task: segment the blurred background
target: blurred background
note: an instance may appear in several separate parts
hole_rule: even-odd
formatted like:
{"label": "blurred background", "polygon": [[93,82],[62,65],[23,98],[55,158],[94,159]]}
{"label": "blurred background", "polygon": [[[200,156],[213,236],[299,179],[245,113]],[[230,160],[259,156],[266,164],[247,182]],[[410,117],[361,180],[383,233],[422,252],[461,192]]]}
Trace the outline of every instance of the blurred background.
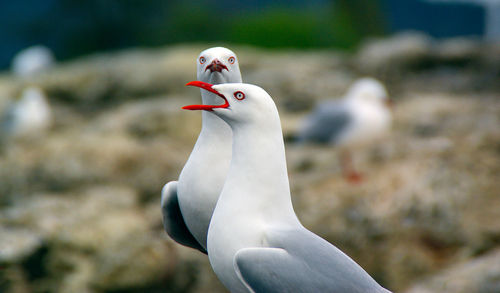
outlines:
{"label": "blurred background", "polygon": [[[468,36],[479,38],[499,38],[498,1],[464,0],[415,0],[399,1],[395,0],[359,1],[336,0],[288,1],[281,0],[241,1],[237,3],[230,1],[199,1],[194,5],[181,1],[94,0],[83,1],[73,0],[50,0],[44,1],[24,0],[14,3],[4,2],[0,3],[0,40],[2,44],[0,55],[0,68],[7,68],[12,58],[18,51],[34,44],[42,44],[52,49],[59,60],[65,60],[91,53],[134,47],[158,47],[173,44],[191,42],[224,42],[252,45],[267,48],[332,48],[354,50],[367,36],[382,36],[406,30],[418,30],[437,38]],[[496,16],[496,22],[489,20],[489,16]]]}
{"label": "blurred background", "polygon": [[[275,100],[282,119],[294,207],[303,224],[347,253],[384,286],[396,292],[500,292],[500,1],[491,0],[267,1],[197,1],[196,5],[183,1],[86,0],[0,1],[0,292],[226,292],[211,270],[206,256],[177,244],[168,238],[161,225],[160,190],[167,181],[176,180],[191,151],[200,129],[200,113],[181,111],[180,106],[199,102],[199,90],[183,87],[186,82],[196,79],[196,58],[201,51],[212,46],[226,46],[237,53],[244,81],[262,86]],[[364,179],[357,185],[343,179],[336,149],[327,145],[297,146],[293,141],[301,122],[318,101],[341,98],[354,80],[367,75],[382,80],[394,101],[392,129],[386,138],[353,154]]]}

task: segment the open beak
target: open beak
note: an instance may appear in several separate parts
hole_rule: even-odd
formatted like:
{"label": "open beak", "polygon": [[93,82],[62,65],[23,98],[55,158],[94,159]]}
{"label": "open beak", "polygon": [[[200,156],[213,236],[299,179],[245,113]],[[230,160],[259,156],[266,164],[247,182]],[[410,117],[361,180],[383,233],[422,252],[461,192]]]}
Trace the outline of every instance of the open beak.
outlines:
{"label": "open beak", "polygon": [[216,71],[217,72],[222,73],[222,71],[223,69],[228,70],[228,68],[220,61],[216,58],[206,67],[205,71],[209,70],[212,72]]}
{"label": "open beak", "polygon": [[213,90],[213,85],[205,82],[199,81],[192,81],[188,83],[187,82],[186,86],[193,86],[198,87],[213,93],[221,97],[225,102],[224,104],[220,105],[191,105],[182,107],[182,109],[191,110],[202,110],[211,111],[215,108],[228,108],[229,104],[226,98],[219,92],[214,89]]}

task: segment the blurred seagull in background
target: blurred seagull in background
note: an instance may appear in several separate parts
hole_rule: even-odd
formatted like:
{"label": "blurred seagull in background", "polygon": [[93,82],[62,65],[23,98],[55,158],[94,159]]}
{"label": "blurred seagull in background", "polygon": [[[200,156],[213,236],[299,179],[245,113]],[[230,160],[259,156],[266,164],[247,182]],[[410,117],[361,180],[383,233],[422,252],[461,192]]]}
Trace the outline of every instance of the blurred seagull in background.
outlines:
{"label": "blurred seagull in background", "polygon": [[26,78],[41,72],[53,66],[55,59],[53,54],[51,50],[44,46],[40,45],[36,45],[22,50],[15,55],[12,61],[11,68],[12,72],[16,75],[20,77]]}
{"label": "blurred seagull in background", "polygon": [[220,117],[230,125],[233,132],[233,142],[232,157],[226,180],[213,214],[208,233],[208,254],[210,262],[217,276],[231,292],[292,292],[389,293],[352,259],[330,243],[308,230],[301,224],[294,211],[292,204],[286,164],[283,136],[278,111],[271,97],[261,88],[255,85],[238,83],[214,85],[198,81],[187,83],[218,95],[223,103],[184,106],[183,109],[209,111]]}
{"label": "blurred seagull in background", "polygon": [[43,90],[35,86],[29,86],[23,90],[19,99],[10,105],[2,116],[1,127],[3,139],[31,138],[41,136],[49,129],[52,124],[53,120],[51,108],[47,98]]}
{"label": "blurred seagull in background", "polygon": [[390,105],[392,105],[385,88],[378,80],[371,78],[363,78],[358,80],[352,85],[343,99],[339,100],[331,100],[320,103],[304,120],[297,135],[298,143],[310,142],[334,145],[339,148],[341,164],[344,176],[351,182],[359,182],[363,178],[354,168],[351,155],[351,150],[371,144],[389,131],[392,120]]}
{"label": "blurred seagull in background", "polygon": [[[209,111],[202,111],[202,128],[194,148],[179,177],[178,181],[170,181],[163,187],[161,201],[164,227],[170,237],[179,243],[199,250],[206,254],[207,233],[210,221],[227,173],[231,157],[232,134],[228,125],[218,117]],[[214,47],[201,52],[197,59],[197,79],[215,84],[242,82],[237,56],[231,50],[221,47]],[[201,91],[201,95],[203,104],[210,105],[220,102],[220,98],[211,92]]]}

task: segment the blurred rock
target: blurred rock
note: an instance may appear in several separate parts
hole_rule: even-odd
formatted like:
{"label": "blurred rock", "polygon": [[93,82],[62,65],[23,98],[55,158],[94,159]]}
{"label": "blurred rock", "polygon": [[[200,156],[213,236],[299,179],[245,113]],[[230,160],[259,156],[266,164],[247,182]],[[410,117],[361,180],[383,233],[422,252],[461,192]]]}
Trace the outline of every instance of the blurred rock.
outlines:
{"label": "blurred rock", "polygon": [[489,293],[500,292],[500,251],[499,249],[461,264],[456,264],[452,267],[447,269],[435,276],[428,278],[406,291],[408,293],[429,293],[433,292],[452,293],[465,293],[472,292]]}
{"label": "blurred rock", "polygon": [[12,229],[5,227],[0,226],[0,235],[3,235],[0,239],[0,266],[6,264],[19,263],[23,261],[29,256],[33,254],[36,250],[42,246],[42,242],[41,237],[34,232],[29,230],[21,229]]}
{"label": "blurred rock", "polygon": [[141,142],[128,134],[118,133],[104,133],[98,134],[90,130],[79,132],[60,133],[46,138],[44,142],[37,145],[15,145],[7,149],[0,168],[0,172],[7,181],[0,183],[0,188],[8,199],[18,193],[29,193],[38,189],[66,190],[88,184],[103,183],[113,181],[125,184],[131,184],[139,190],[141,196],[146,197],[159,192],[165,180],[177,178],[176,171],[186,160],[190,150],[180,148],[181,142],[177,142],[170,139],[158,139]]}
{"label": "blurred rock", "polygon": [[[347,70],[346,65],[342,55],[327,51],[313,54],[298,52],[286,52],[282,54],[262,54],[258,57],[252,56],[254,61],[253,68],[250,72],[245,72],[242,66],[243,79],[245,82],[257,84],[266,89],[279,105],[288,111],[302,111],[313,107],[316,101],[330,97],[343,94],[349,84],[353,81],[354,77],[349,72],[338,70],[341,69]],[[239,54],[241,60],[246,57],[245,54]]]}
{"label": "blurred rock", "polygon": [[409,32],[396,35],[390,38],[374,40],[369,41],[361,47],[356,57],[356,64],[360,71],[373,74],[380,74],[386,71],[399,69],[397,71],[406,70],[411,70],[411,66],[418,65],[424,58],[430,58],[432,52],[431,41],[426,35],[414,32]]}
{"label": "blurred rock", "polygon": [[[85,190],[78,194],[37,195],[23,205],[4,209],[0,217],[2,225],[9,225],[1,230],[3,236],[1,246],[2,250],[1,261],[9,271],[18,263],[22,263],[28,280],[45,283],[40,288],[32,287],[33,292],[42,292],[44,286],[60,288],[61,292],[89,291],[93,286],[107,290],[116,290],[124,288],[146,288],[161,281],[171,275],[177,259],[171,247],[149,227],[155,224],[149,222],[137,205],[137,194],[128,188],[107,186],[97,186]],[[43,240],[44,245],[42,255],[37,250]],[[35,235],[25,232],[26,228],[38,232]]]}
{"label": "blurred rock", "polygon": [[144,232],[133,235],[127,235],[130,237],[138,237],[133,241],[127,239],[130,243],[117,242],[102,248],[97,256],[99,263],[94,277],[92,281],[93,286],[103,291],[116,290],[131,288],[144,288],[160,286],[169,275],[172,274],[176,266],[177,258],[171,249],[165,245],[165,240],[161,238],[153,237]]}
{"label": "blurred rock", "polygon": [[465,62],[473,60],[478,58],[481,53],[481,48],[480,43],[471,39],[461,38],[457,38],[453,39],[445,40],[436,45],[436,52],[437,56],[446,60],[460,62],[460,61]]}
{"label": "blurred rock", "polygon": [[41,85],[51,97],[67,102],[79,104],[86,107],[116,102],[116,101],[133,97],[169,92],[170,93],[182,88],[185,83],[195,78],[192,73],[195,67],[192,61],[199,53],[193,48],[182,47],[161,51],[142,51],[138,50],[110,55],[100,55],[92,56],[73,62],[65,64],[37,78],[35,82]]}
{"label": "blurred rock", "polygon": [[183,141],[187,143],[192,143],[199,132],[201,128],[201,117],[198,113],[180,110],[182,106],[199,102],[200,97],[196,97],[198,91],[194,91],[193,98],[188,98],[181,96],[162,96],[158,97],[141,99],[140,101],[132,101],[124,104],[110,113],[106,113],[98,117],[89,127],[97,132],[106,133],[125,133],[140,139],[152,139],[161,137]]}
{"label": "blurred rock", "polygon": [[500,72],[500,59],[497,54],[500,47],[498,44],[486,44],[471,38],[457,38],[445,40],[432,40],[428,36],[413,32],[397,34],[388,38],[371,40],[362,45],[351,62],[359,72],[377,77],[386,83],[391,88],[397,92],[410,90],[441,91],[445,90],[455,92],[472,91],[483,91],[498,90],[500,87],[496,81]]}

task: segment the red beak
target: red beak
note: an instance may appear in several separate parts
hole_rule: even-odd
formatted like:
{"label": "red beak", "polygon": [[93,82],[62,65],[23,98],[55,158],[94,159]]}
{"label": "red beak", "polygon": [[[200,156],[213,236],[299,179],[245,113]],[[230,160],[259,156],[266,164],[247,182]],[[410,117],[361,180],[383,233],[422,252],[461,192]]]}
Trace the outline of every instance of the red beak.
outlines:
{"label": "red beak", "polygon": [[213,93],[219,96],[223,99],[224,99],[225,103],[221,105],[191,105],[182,107],[182,109],[191,110],[204,110],[211,111],[215,108],[228,108],[229,104],[226,98],[220,93],[214,89],[213,90],[213,85],[205,82],[199,81],[192,81],[188,83],[187,82],[186,86],[193,86],[198,87]]}
{"label": "red beak", "polygon": [[206,67],[205,71],[209,70],[212,72],[216,71],[220,73],[221,73],[223,69],[228,70],[228,68],[220,61],[216,58]]}

